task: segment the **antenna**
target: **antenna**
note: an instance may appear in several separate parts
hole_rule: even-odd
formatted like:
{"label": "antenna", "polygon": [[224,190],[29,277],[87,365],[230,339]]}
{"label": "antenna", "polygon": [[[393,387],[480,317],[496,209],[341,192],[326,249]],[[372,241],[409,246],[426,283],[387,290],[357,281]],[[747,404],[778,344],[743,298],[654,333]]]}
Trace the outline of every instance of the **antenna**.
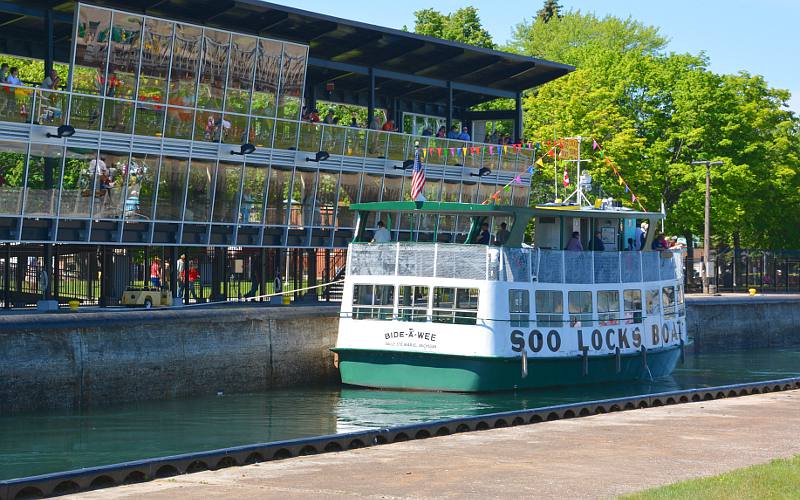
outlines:
{"label": "antenna", "polygon": [[574,196],[578,205],[581,206],[592,206],[585,194],[585,190],[590,192],[592,179],[588,173],[581,176],[581,166],[582,162],[591,163],[592,159],[581,159],[581,151],[582,137],[580,136],[575,138],[564,138],[567,139],[576,139],[578,144],[577,151],[577,159],[573,160],[561,160],[567,162],[575,162],[577,165],[577,173],[576,188],[564,201],[565,203],[571,199]]}

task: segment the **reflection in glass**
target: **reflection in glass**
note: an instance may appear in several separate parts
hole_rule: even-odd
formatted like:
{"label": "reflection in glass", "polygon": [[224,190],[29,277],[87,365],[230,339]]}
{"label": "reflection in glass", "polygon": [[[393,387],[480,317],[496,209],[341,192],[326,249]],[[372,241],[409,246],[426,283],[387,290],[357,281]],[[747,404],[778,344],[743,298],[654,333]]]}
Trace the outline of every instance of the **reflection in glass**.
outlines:
{"label": "reflection in glass", "polygon": [[302,122],[300,125],[300,130],[298,143],[300,151],[308,151],[315,152],[321,150],[322,125],[318,123],[314,123]]}
{"label": "reflection in glass", "polygon": [[98,161],[93,166],[90,160],[89,176],[93,178],[94,185],[93,208],[93,217],[101,219],[116,219],[120,217],[125,199],[125,173],[128,169],[129,153],[125,151],[117,151],[101,150]]}
{"label": "reflection in glass", "polygon": [[318,182],[315,205],[313,226],[317,227],[332,227],[334,224],[337,194],[337,181],[339,173],[320,172]]}
{"label": "reflection in glass", "polygon": [[206,28],[204,31],[201,64],[201,69],[198,90],[198,106],[207,109],[221,110],[224,95],[230,42],[230,34]]}
{"label": "reflection in glass", "polygon": [[104,93],[104,89],[106,82],[106,71],[108,56],[108,43],[111,21],[111,11],[81,5],[78,14],[77,36],[75,50],[75,63],[72,76],[72,91],[96,95]]}
{"label": "reflection in glass", "polygon": [[359,198],[361,174],[352,172],[342,172],[340,175],[340,180],[338,200],[338,208],[336,226],[350,228],[354,226],[354,214],[350,207],[351,203],[357,203]]}
{"label": "reflection in glass", "polygon": [[195,116],[194,139],[199,141],[218,142],[229,134],[232,125],[229,120],[223,118],[220,112],[211,111],[198,109]]}
{"label": "reflection in glass", "polygon": [[274,167],[270,169],[270,175],[267,200],[266,215],[265,223],[269,225],[281,225],[286,223],[286,212],[288,203],[289,189],[289,184],[291,176],[291,171],[278,169]]}
{"label": "reflection in glass", "polygon": [[165,106],[161,105],[146,104],[138,103],[136,112],[135,135],[153,136],[158,137],[162,136],[164,124],[164,119],[166,112]]}
{"label": "reflection in glass", "polygon": [[242,162],[228,162],[220,161],[217,173],[217,177],[214,201],[213,222],[226,223],[232,223],[238,221],[237,206],[239,202],[239,192],[242,169]]}
{"label": "reflection in glass", "polygon": [[345,134],[348,129],[344,127],[328,125],[323,128],[322,149],[330,154],[340,155],[344,154],[345,138]]}
{"label": "reflection in glass", "polygon": [[314,200],[315,194],[316,172],[301,171],[297,170],[294,176],[294,183],[292,191],[290,225],[301,225],[305,227],[311,226],[313,221]]}
{"label": "reflection in glass", "polygon": [[114,73],[117,79],[121,82],[115,94],[116,98],[132,99],[135,91],[139,70],[140,47],[143,21],[142,17],[120,12],[115,12],[113,18],[113,26],[110,39],[110,51],[109,74]]}
{"label": "reflection in glass", "polygon": [[18,86],[16,87],[0,84],[0,120],[5,121],[21,123],[30,123],[32,118],[35,116],[32,112],[34,105],[34,91]]}
{"label": "reflection in glass", "polygon": [[130,161],[120,174],[120,180],[125,186],[125,200],[123,206],[123,217],[127,220],[149,220],[152,216],[155,179],[158,173],[158,155],[153,155],[134,153]]}
{"label": "reflection in glass", "polygon": [[206,222],[210,220],[211,200],[212,193],[211,188],[212,183],[216,166],[216,162],[211,160],[206,160],[192,159],[190,165],[186,207],[184,215],[184,221],[191,222]]}
{"label": "reflection in glass", "polygon": [[232,35],[225,110],[241,113],[249,113],[251,92],[253,85],[254,70],[257,57],[257,38],[241,35]]}
{"label": "reflection in glass", "polygon": [[278,103],[278,117],[294,120],[300,119],[300,103],[303,93],[303,87],[305,79],[306,62],[308,49],[304,46],[287,43],[284,46],[282,72]]}
{"label": "reflection in glass", "polygon": [[276,108],[276,101],[278,82],[280,75],[282,46],[279,42],[268,40],[259,40],[258,51],[258,59],[256,67],[254,89],[252,103],[252,114],[271,117],[275,116]]}
{"label": "reflection in glass", "polygon": [[[408,201],[403,199],[403,192],[404,178],[400,176],[386,176],[384,181],[382,201]],[[405,182],[406,186],[410,186],[410,176],[409,180]]]}
{"label": "reflection in glass", "polygon": [[187,159],[168,157],[163,157],[161,163],[158,184],[158,188],[156,206],[156,219],[166,221],[177,221],[181,220],[181,213],[184,203],[184,195],[186,176],[188,165]]}
{"label": "reflection in glass", "polygon": [[165,137],[181,139],[191,139],[193,119],[195,112],[191,109],[175,107],[171,106],[167,108],[166,117]]}
{"label": "reflection in glass", "polygon": [[72,96],[70,111],[70,123],[73,127],[88,130],[99,130],[102,107],[102,99],[95,97],[89,97],[77,95]]}
{"label": "reflection in glass", "polygon": [[176,24],[169,89],[169,104],[187,107],[193,107],[196,103],[196,85],[199,63],[202,35],[202,30],[196,27],[180,24]]}
{"label": "reflection in glass", "polygon": [[[32,144],[30,158],[23,213],[27,215],[40,216],[56,216],[58,207],[58,194],[60,185],[64,155],[63,146],[59,146],[40,144]],[[21,159],[25,156],[19,153],[24,151],[23,147],[19,146],[18,151],[14,153]],[[3,144],[3,151],[8,151]],[[1,155],[6,156],[7,152]]]}
{"label": "reflection in glass", "polygon": [[259,165],[247,164],[244,170],[244,177],[242,193],[242,197],[239,210],[239,221],[243,224],[257,224],[262,223],[263,201],[268,171],[267,167]]}
{"label": "reflection in glass", "polygon": [[363,157],[366,151],[366,146],[367,132],[365,129],[357,128],[348,128],[346,131],[346,145],[344,154],[350,156]]}
{"label": "reflection in glass", "polygon": [[297,140],[298,122],[278,120],[276,123],[276,129],[274,143],[274,148],[278,149],[295,150],[297,146]]}
{"label": "reflection in glass", "polygon": [[67,148],[65,163],[63,171],[62,189],[60,197],[59,215],[63,217],[84,218],[89,217],[92,203],[98,193],[95,187],[96,182],[95,173],[98,169],[98,160],[102,162],[102,157],[98,159],[96,151],[79,148]]}
{"label": "reflection in glass", "polygon": [[103,127],[103,131],[131,134],[133,126],[133,112],[134,104],[131,102],[121,101],[113,99],[104,99]]}
{"label": "reflection in glass", "polygon": [[168,75],[173,38],[173,23],[150,18],[145,20],[142,50],[142,56],[138,92],[138,100],[156,105],[165,105]]}
{"label": "reflection in glass", "polygon": [[[223,117],[223,131],[222,138],[224,143],[235,144],[254,143],[255,141],[254,130],[248,130],[248,120],[246,116],[240,115],[227,114]],[[228,129],[224,128],[228,124]]]}
{"label": "reflection in glass", "polygon": [[[363,181],[363,185],[361,193],[361,203],[381,201],[381,194],[383,190],[383,176],[372,174],[366,174]],[[387,177],[387,183],[389,183],[391,178]]]}
{"label": "reflection in glass", "polygon": [[274,119],[258,118],[251,118],[250,133],[253,139],[250,143],[254,144],[257,148],[268,148],[272,146],[272,142],[274,129]]}
{"label": "reflection in glass", "polygon": [[[0,214],[19,214],[22,205],[23,187],[25,176],[25,166],[27,154],[27,144],[0,140],[0,177],[4,181],[0,186]],[[35,154],[44,155],[43,146],[37,146]],[[42,160],[37,160],[39,164]]]}

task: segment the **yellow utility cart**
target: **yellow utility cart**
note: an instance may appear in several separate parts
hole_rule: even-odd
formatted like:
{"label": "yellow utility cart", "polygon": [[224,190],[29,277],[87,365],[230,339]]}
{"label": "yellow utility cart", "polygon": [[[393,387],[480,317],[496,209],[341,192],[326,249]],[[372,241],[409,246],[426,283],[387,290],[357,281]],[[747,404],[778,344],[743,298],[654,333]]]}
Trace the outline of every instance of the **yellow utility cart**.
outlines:
{"label": "yellow utility cart", "polygon": [[129,288],[123,293],[121,301],[122,305],[131,306],[142,306],[147,309],[160,306],[165,307],[172,306],[172,296],[169,290],[149,287],[141,288]]}

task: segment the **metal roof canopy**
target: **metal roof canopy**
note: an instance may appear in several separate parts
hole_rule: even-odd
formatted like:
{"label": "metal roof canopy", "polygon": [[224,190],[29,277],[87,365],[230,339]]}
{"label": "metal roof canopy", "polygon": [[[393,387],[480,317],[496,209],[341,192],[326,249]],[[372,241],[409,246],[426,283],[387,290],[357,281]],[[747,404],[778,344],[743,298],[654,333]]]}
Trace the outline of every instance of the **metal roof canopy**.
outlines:
{"label": "metal roof canopy", "polygon": [[[335,95],[326,96],[330,100],[367,105],[371,82],[375,81],[375,90],[384,105],[391,108],[394,99],[405,99],[446,106],[452,96],[452,106],[466,107],[500,97],[515,98],[521,92],[569,73],[573,67],[548,61],[464,44],[339,18],[257,0],[98,0],[86,3],[229,30],[307,44],[310,48],[308,75],[309,85],[323,88],[326,82],[335,82]],[[47,34],[49,26],[53,33],[55,60],[64,61],[68,59],[75,1],[41,0],[0,0],[0,52],[47,59]]]}

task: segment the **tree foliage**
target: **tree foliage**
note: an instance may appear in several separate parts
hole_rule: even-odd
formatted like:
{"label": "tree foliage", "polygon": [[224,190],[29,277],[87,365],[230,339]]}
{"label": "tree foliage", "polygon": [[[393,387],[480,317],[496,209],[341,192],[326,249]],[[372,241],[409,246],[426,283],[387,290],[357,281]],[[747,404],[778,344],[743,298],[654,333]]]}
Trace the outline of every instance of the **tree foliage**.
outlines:
{"label": "tree foliage", "polygon": [[550,21],[553,17],[560,18],[561,6],[557,0],[545,0],[543,7],[537,13],[537,19],[542,21],[546,23]]}
{"label": "tree foliage", "polygon": [[[631,19],[603,18],[572,11],[544,22],[540,17],[516,26],[508,50],[574,65],[576,71],[525,95],[525,136],[533,138],[580,135],[597,139],[647,209],[658,210],[663,199],[667,210],[667,230],[674,234],[702,234],[705,184],[705,168],[691,165],[694,160],[722,160],[725,164],[712,172],[712,231],[718,245],[738,244],[771,248],[797,248],[800,244],[800,193],[800,119],[787,109],[789,91],[770,88],[763,77],[743,72],[733,75],[721,75],[708,70],[709,60],[702,52],[696,55],[667,53],[667,41],[656,28]],[[630,202],[631,196],[597,154],[590,172],[605,191]]]}
{"label": "tree foliage", "polygon": [[477,9],[471,6],[467,6],[448,14],[444,14],[432,8],[425,9],[414,12],[415,20],[414,32],[420,34],[486,48],[494,48],[495,45],[489,32],[483,27]]}

